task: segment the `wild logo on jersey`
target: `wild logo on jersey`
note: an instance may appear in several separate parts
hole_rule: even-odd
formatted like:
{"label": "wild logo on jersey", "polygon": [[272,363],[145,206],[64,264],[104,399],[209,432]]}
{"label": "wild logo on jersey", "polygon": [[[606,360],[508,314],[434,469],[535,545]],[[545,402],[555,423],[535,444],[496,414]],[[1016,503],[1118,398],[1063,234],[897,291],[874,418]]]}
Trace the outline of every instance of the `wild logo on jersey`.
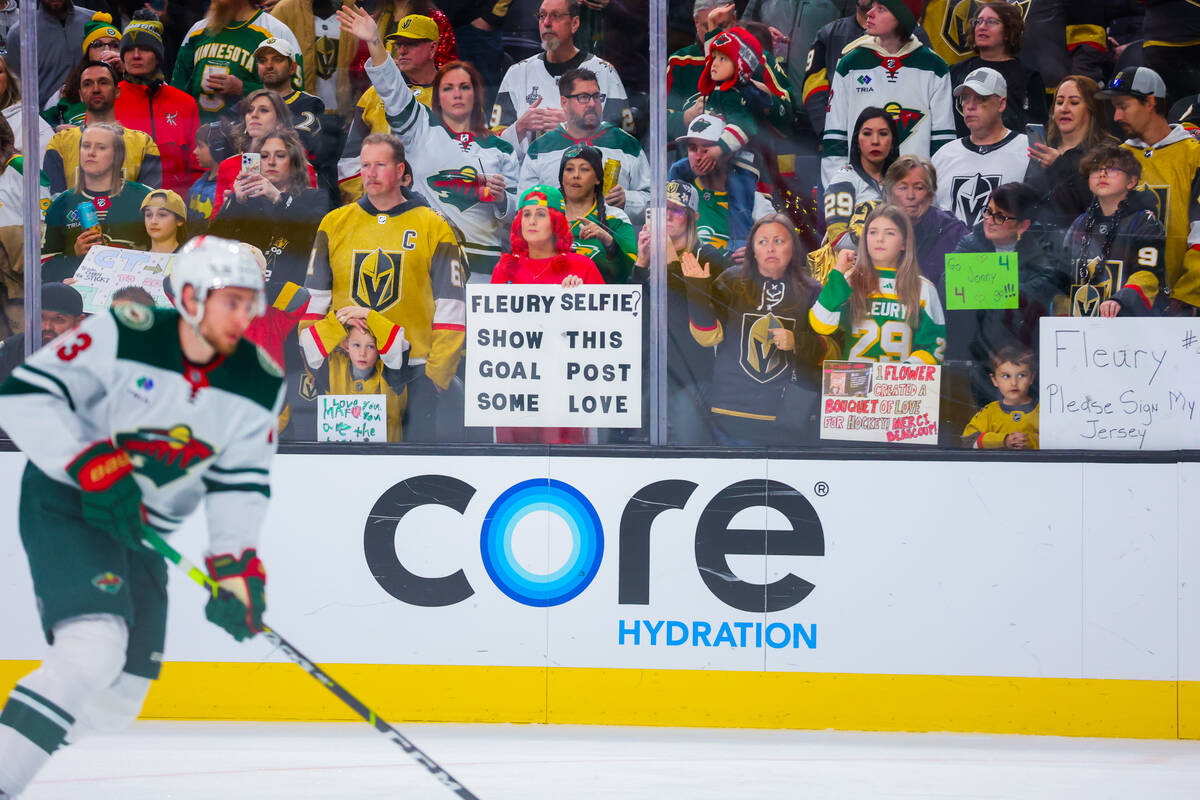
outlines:
{"label": "wild logo on jersey", "polygon": [[1003,176],[978,174],[971,176],[956,176],[952,179],[951,197],[953,212],[971,228],[980,221],[991,194],[1000,184]]}
{"label": "wild logo on jersey", "polygon": [[398,251],[385,251],[381,248],[369,251],[354,251],[351,290],[351,297],[358,304],[381,312],[395,304],[401,296],[402,270],[403,253]]}
{"label": "wild logo on jersey", "polygon": [[893,117],[897,125],[899,140],[902,144],[926,115],[923,111],[903,107],[893,100],[884,106],[884,110]]}
{"label": "wild logo on jersey", "polygon": [[440,200],[453,206],[463,212],[484,200],[486,193],[486,184],[481,181],[479,173],[472,167],[468,166],[460,169],[443,169],[429,176],[426,181]]}
{"label": "wild logo on jersey", "polygon": [[745,313],[742,317],[742,342],[741,365],[748,375],[760,383],[770,382],[784,372],[789,366],[783,352],[776,347],[771,331],[778,328],[795,329],[796,320],[790,318],[777,316],[770,312],[764,314]]}
{"label": "wild logo on jersey", "polygon": [[176,425],[169,429],[144,428],[129,432],[119,433],[114,437],[116,445],[128,453],[136,471],[149,479],[158,487],[163,487],[187,474],[190,470],[214,457],[217,452],[210,444],[194,436],[190,427],[186,425]]}

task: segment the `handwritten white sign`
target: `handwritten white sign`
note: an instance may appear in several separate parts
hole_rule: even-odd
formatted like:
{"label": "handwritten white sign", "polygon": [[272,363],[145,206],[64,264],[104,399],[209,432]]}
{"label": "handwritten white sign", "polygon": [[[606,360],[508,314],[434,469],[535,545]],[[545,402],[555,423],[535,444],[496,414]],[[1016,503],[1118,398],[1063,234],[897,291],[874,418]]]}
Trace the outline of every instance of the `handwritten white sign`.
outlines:
{"label": "handwritten white sign", "polygon": [[387,396],[383,394],[358,394],[354,395],[318,395],[317,437],[320,442],[387,442]]}
{"label": "handwritten white sign", "polygon": [[628,286],[582,286],[567,290],[555,285],[496,285],[467,286],[466,406],[464,423],[469,426],[638,428],[641,424],[642,350],[642,289]]}
{"label": "handwritten white sign", "polygon": [[1171,450],[1200,448],[1200,320],[1165,318],[1043,318],[1040,327],[1039,433],[1041,448],[1136,450]]}
{"label": "handwritten white sign", "polygon": [[111,304],[112,296],[118,289],[129,286],[137,286],[146,290],[154,299],[156,306],[169,307],[170,303],[163,289],[163,280],[169,273],[174,254],[154,253],[104,246],[94,246],[88,251],[74,275],[75,287],[83,298],[83,311],[90,314],[106,311]]}

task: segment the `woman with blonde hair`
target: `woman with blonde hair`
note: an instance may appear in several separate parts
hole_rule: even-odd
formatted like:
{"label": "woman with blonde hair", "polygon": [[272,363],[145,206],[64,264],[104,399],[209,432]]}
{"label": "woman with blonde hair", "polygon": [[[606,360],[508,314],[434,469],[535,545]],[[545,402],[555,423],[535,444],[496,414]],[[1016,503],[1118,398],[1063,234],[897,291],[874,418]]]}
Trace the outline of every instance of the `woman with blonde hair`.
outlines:
{"label": "woman with blonde hair", "polygon": [[1093,198],[1087,180],[1080,172],[1080,166],[1085,154],[1100,146],[1119,142],[1105,130],[1107,114],[1102,101],[1095,96],[1101,87],[1092,79],[1081,75],[1067,75],[1057,86],[1046,130],[1046,144],[1034,143],[1029,147],[1030,161],[1024,180],[1039,196],[1034,218],[1040,225],[1065,232],[1076,218],[1087,210]]}
{"label": "woman with blonde hair", "polygon": [[913,228],[908,215],[897,206],[885,205],[877,208],[867,217],[857,251],[843,250],[839,252],[836,264],[809,315],[810,324],[817,333],[828,336],[840,330],[844,340],[842,358],[872,361],[913,362],[940,364],[945,356],[945,325],[943,308],[934,285],[922,275],[916,259]]}

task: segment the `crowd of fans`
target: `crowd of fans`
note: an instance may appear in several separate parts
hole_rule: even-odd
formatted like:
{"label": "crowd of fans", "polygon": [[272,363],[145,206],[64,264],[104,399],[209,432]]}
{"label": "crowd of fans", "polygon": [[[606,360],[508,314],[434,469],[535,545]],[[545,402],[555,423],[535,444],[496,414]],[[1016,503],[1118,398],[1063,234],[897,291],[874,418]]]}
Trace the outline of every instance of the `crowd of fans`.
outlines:
{"label": "crowd of fans", "polygon": [[[45,196],[42,274],[46,314],[78,318],[69,288],[91,249],[100,245],[168,253],[205,232],[246,242],[260,258],[272,307],[251,333],[287,370],[291,391],[281,436],[312,440],[318,394],[385,394],[389,441],[594,442],[596,431],[557,428],[465,429],[462,364],[467,338],[464,296],[468,282],[667,285],[665,337],[669,442],[684,444],[813,444],[819,441],[821,366],[826,360],[905,361],[942,365],[941,444],[985,448],[1037,448],[1037,333],[1042,316],[1194,316],[1200,308],[1200,9],[1190,0],[1084,3],[1061,0],[701,0],[668,4],[673,27],[665,88],[648,86],[646,5],[614,0],[505,0],[477,3],[389,0],[353,5],[320,0],[212,0],[207,9],[175,1],[91,11],[68,0],[40,0],[38,75],[19,81],[19,27],[0,19],[8,51],[0,63],[0,334],[0,359],[11,359],[22,328],[20,246],[24,129],[37,126]],[[1016,253],[1019,307],[1000,310],[946,310],[946,257],[958,253]],[[646,153],[650,91],[666,93],[668,153]],[[649,226],[651,159],[666,159],[666,230]],[[38,93],[39,118],[22,119],[21,90]],[[603,432],[605,441],[647,441],[646,429]],[[655,236],[666,242],[667,263],[654,272]]]}

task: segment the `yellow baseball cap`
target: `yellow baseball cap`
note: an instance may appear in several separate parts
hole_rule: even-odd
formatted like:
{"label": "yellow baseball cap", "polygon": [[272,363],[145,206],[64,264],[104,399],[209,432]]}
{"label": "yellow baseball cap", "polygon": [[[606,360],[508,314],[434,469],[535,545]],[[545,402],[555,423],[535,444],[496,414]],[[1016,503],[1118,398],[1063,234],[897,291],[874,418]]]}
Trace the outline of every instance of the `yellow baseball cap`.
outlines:
{"label": "yellow baseball cap", "polygon": [[395,30],[386,36],[385,42],[389,44],[399,39],[411,39],[438,42],[440,35],[436,23],[428,16],[414,14],[403,17],[398,23]]}
{"label": "yellow baseball cap", "polygon": [[143,200],[141,204],[141,210],[151,207],[161,207],[173,213],[182,220],[186,221],[187,213],[185,205],[180,195],[170,189],[158,189],[150,192]]}

